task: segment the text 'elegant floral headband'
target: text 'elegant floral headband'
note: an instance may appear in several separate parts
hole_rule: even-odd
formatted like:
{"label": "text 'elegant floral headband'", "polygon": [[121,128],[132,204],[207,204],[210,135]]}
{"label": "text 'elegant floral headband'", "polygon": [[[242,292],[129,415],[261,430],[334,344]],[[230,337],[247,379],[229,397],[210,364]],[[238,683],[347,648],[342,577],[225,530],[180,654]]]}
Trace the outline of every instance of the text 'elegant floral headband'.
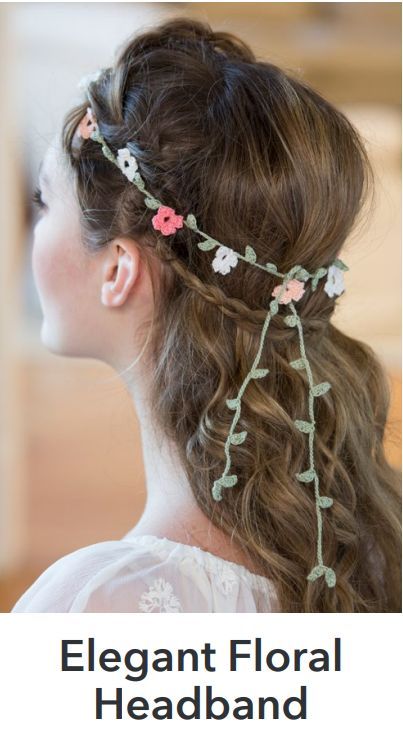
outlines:
{"label": "text 'elegant floral headband'", "polygon": [[[93,110],[89,107],[77,128],[77,135],[84,139],[90,138],[102,145],[102,151],[106,158],[119,167],[122,172],[145,196],[144,203],[149,209],[157,211],[152,220],[153,228],[165,235],[174,234],[185,225],[204,238],[197,245],[203,252],[216,249],[212,265],[213,270],[225,275],[235,268],[239,259],[282,279],[282,283],[274,288],[271,294],[272,300],[262,329],[259,348],[251,369],[242,384],[236,397],[226,400],[227,407],[235,412],[225,445],[226,465],[221,477],[213,482],[212,495],[217,502],[222,499],[221,489],[233,487],[237,482],[237,476],[229,473],[231,465],[230,445],[241,445],[245,440],[247,432],[233,432],[241,414],[241,399],[247,385],[253,379],[261,379],[269,373],[269,369],[258,367],[266,334],[272,316],[278,313],[279,303],[289,305],[290,313],[284,317],[284,323],[297,329],[301,356],[289,363],[295,370],[306,370],[309,386],[309,420],[295,419],[295,426],[303,433],[308,435],[310,467],[296,475],[297,480],[304,483],[314,482],[317,523],[317,562],[306,578],[311,582],[323,575],[328,587],[335,587],[336,575],[333,569],[324,565],[322,553],[322,510],[331,507],[334,499],[320,495],[318,474],[315,469],[313,448],[315,429],[313,405],[315,398],[328,392],[331,386],[329,382],[314,383],[308,359],[305,352],[302,324],[298,316],[294,303],[298,302],[306,291],[306,285],[311,279],[311,290],[315,290],[320,279],[328,275],[324,289],[330,298],[341,293],[345,290],[343,272],[349,269],[338,257],[329,267],[319,267],[312,275],[300,265],[295,265],[286,274],[280,273],[274,263],[259,264],[254,249],[247,244],[244,255],[224,245],[199,229],[194,215],[189,213],[186,217],[176,214],[174,209],[163,204],[148,191],[138,169],[138,163],[127,147],[119,149],[115,157],[101,134]],[[96,79],[90,75],[84,81]]]}

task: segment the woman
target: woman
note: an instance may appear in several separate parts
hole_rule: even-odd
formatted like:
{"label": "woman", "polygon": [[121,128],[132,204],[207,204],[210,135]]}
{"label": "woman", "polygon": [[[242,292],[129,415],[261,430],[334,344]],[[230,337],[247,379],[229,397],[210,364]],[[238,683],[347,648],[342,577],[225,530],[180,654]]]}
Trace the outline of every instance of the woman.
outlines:
{"label": "woman", "polygon": [[[230,33],[213,31],[207,23],[178,17],[128,40],[112,67],[100,71],[85,90],[85,101],[69,112],[44,161],[38,198],[43,213],[34,233],[33,270],[44,314],[42,341],[57,354],[97,358],[110,364],[125,379],[140,421],[148,497],[142,518],[121,541],[105,541],[73,552],[51,565],[19,600],[12,611],[366,612],[400,610],[400,474],[384,459],[383,438],[389,403],[388,381],[371,347],[340,332],[330,321],[343,287],[330,280],[344,243],[356,222],[373,180],[364,144],[348,119],[308,85],[269,63],[257,60],[249,46]],[[289,366],[299,354],[295,324],[303,326],[304,346],[312,374],[323,390],[315,402],[315,420],[300,432],[294,420],[308,416],[308,375]],[[263,372],[245,387],[229,473],[226,440],[235,408],[241,408],[239,389],[258,354]],[[279,304],[297,305],[301,323],[285,324]],[[296,276],[319,274],[315,284],[293,279],[279,286],[276,274]],[[308,465],[307,431],[316,437],[309,478],[300,474]],[[271,295],[275,303],[266,340],[260,341]],[[183,225],[189,213],[207,240]],[[308,482],[320,478],[321,498]],[[151,195],[147,206],[141,186]],[[256,261],[270,269],[252,268]],[[153,219],[148,208],[159,209]]]}

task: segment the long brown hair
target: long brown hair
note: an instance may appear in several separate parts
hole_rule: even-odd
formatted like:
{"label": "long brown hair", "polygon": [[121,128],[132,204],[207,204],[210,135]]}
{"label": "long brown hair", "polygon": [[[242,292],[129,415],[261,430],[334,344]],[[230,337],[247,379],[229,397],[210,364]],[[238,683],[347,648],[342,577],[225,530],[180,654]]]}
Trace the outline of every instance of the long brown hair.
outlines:
{"label": "long brown hair", "polygon": [[347,336],[330,322],[338,300],[325,294],[322,279],[316,291],[307,290],[297,307],[304,329],[306,351],[315,381],[329,380],[332,390],[315,401],[315,464],[322,492],[335,500],[323,519],[324,561],[337,572],[337,586],[328,589],[322,577],[311,584],[305,579],[315,562],[316,511],[312,486],[297,481],[295,474],[308,467],[306,437],[294,426],[294,419],[307,416],[308,393],[305,372],[296,372],[288,363],[299,356],[295,329],[285,326],[281,315],[273,316],[260,363],[271,368],[267,377],[246,387],[237,431],[248,430],[247,440],[232,451],[233,472],[239,476],[237,486],[225,491],[219,504],[212,499],[211,486],[224,468],[224,446],[233,415],[224,401],[236,395],[255,358],[271,292],[279,280],[242,262],[226,276],[213,271],[210,256],[195,246],[200,237],[185,227],[167,237],[154,230],[141,193],[104,157],[98,143],[86,139],[78,151],[73,145],[73,133],[90,103],[102,133],[113,151],[128,144],[150,192],[182,215],[193,213],[201,230],[242,253],[247,243],[253,245],[260,263],[274,262],[282,273],[299,263],[311,272],[335,260],[373,187],[373,174],[363,142],[350,120],[306,83],[267,61],[260,61],[242,40],[227,32],[213,31],[206,22],[177,17],[131,37],[119,51],[115,63],[90,84],[86,101],[66,114],[61,135],[68,165],[73,168],[86,249],[100,249],[118,236],[131,236],[143,247],[144,259],[159,258],[162,278],[155,292],[155,312],[152,329],[153,385],[152,409],[159,427],[176,445],[200,510],[242,546],[276,586],[283,612],[400,611],[400,472],[387,462],[382,445],[390,400],[388,379],[374,351],[365,343]]}

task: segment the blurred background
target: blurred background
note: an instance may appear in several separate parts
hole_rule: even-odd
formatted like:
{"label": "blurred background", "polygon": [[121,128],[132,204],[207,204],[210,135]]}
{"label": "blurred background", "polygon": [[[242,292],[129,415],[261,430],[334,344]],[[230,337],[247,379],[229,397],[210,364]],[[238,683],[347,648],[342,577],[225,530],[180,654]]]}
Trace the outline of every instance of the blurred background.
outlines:
{"label": "blurred background", "polygon": [[163,18],[182,14],[208,21],[213,29],[235,32],[251,45],[257,56],[298,73],[348,115],[364,136],[378,178],[375,208],[365,225],[349,239],[342,254],[350,269],[346,277],[346,290],[333,321],[343,331],[370,344],[377,351],[390,380],[392,399],[385,443],[386,454],[393,465],[401,465],[401,4],[384,2],[220,3],[32,3],[0,3],[0,139],[2,143],[0,174],[0,426],[0,611],[8,612],[20,595],[48,565],[71,550],[100,541],[119,538],[135,525],[145,504],[145,484],[137,418],[121,379],[102,362],[63,358],[51,354],[40,344],[41,313],[31,271],[33,213],[31,200],[40,162],[66,110],[76,102],[78,82],[81,77],[111,63],[117,46],[136,29],[146,29]]}

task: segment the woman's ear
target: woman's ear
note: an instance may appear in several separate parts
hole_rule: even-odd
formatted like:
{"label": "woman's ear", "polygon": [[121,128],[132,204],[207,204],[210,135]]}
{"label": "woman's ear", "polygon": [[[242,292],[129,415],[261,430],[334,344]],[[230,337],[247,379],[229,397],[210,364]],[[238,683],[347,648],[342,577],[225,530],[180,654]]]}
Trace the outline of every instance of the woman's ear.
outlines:
{"label": "woman's ear", "polygon": [[108,254],[107,260],[104,266],[104,276],[101,291],[101,300],[104,305],[108,307],[120,306],[126,302],[139,273],[140,259],[137,247],[131,247],[123,239],[118,242],[114,243],[111,250]]}

